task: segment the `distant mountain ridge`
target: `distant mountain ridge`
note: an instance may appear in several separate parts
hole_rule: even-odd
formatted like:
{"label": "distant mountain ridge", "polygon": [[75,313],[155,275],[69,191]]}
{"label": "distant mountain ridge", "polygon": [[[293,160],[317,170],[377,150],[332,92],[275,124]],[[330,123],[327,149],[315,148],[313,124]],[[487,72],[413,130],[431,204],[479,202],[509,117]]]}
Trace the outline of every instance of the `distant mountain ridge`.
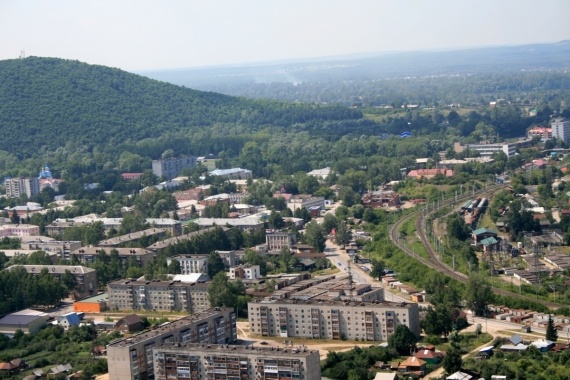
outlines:
{"label": "distant mountain ridge", "polygon": [[213,125],[229,125],[251,133],[265,125],[270,125],[285,128],[310,121],[357,120],[363,115],[358,111],[340,107],[319,107],[249,100],[215,93],[198,91],[155,80],[113,68],[54,58],[30,58],[0,61],[0,149],[21,157],[46,156],[51,151],[64,147],[74,150],[78,145],[90,150],[99,145],[116,145],[161,137],[166,134],[176,134],[183,137],[191,136],[193,131],[206,129]]}
{"label": "distant mountain ridge", "polygon": [[404,76],[438,75],[454,73],[472,73],[531,70],[557,69],[570,67],[570,40],[565,40],[557,43],[478,48],[436,51],[401,52],[340,57],[300,60],[296,62],[233,66],[179,69],[155,71],[148,71],[140,74],[155,79],[196,88],[217,88],[222,83],[228,87],[232,84],[286,82],[307,82],[353,80],[373,80],[387,77]]}

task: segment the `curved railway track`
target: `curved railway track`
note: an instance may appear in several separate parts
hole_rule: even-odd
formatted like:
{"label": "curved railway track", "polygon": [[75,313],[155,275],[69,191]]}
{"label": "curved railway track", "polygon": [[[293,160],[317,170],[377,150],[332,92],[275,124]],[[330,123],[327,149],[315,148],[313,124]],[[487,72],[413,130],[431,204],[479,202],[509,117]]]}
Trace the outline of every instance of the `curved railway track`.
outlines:
{"label": "curved railway track", "polygon": [[[398,220],[390,229],[389,236],[393,243],[408,255],[419,261],[423,264],[461,282],[466,283],[468,280],[468,276],[460,272],[455,271],[441,260],[433,250],[426,235],[424,219],[429,215],[435,211],[435,210],[425,214],[423,210],[418,210]],[[429,260],[420,256],[400,241],[398,234],[401,225],[409,220],[415,218],[415,225],[418,237],[420,241],[428,253],[430,258]],[[546,306],[552,309],[555,309],[564,305],[548,301],[540,300],[524,295],[507,291],[496,287],[491,287],[492,291],[496,294],[536,302],[541,302]],[[485,196],[489,199],[492,194],[502,187],[495,185],[478,194]],[[452,200],[445,200],[439,208],[451,205]],[[458,201],[468,199],[469,194],[458,199]]]}

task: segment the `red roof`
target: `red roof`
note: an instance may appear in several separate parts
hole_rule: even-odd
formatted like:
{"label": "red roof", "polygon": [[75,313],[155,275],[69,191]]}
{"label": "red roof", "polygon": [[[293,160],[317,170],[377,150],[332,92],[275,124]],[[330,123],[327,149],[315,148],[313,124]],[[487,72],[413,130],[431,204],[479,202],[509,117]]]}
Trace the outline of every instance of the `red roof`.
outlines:
{"label": "red roof", "polygon": [[9,362],[3,362],[1,363],[0,364],[0,370],[11,370],[16,368],[16,366]]}

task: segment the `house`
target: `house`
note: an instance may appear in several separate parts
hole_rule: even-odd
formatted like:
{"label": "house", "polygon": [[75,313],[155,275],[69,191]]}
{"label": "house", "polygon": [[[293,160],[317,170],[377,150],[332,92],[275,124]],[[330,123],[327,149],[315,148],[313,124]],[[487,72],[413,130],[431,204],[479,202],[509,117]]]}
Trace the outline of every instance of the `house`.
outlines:
{"label": "house", "polygon": [[407,358],[404,362],[400,363],[399,368],[398,366],[398,371],[403,372],[414,372],[418,373],[422,375],[425,373],[426,367],[426,362],[413,356]]}
{"label": "house", "polygon": [[469,380],[473,379],[473,376],[467,373],[459,371],[456,372],[446,377],[446,380]]}
{"label": "house", "polygon": [[116,329],[125,333],[130,333],[139,331],[143,329],[143,325],[142,320],[138,315],[134,314],[130,314],[120,319],[116,324]]}
{"label": "house", "polygon": [[529,345],[536,347],[540,352],[546,352],[550,350],[554,345],[555,343],[551,341],[544,339],[540,339],[538,340],[533,342]]}
{"label": "house", "polygon": [[435,348],[430,349],[426,349],[428,348],[417,351],[413,356],[417,358],[426,362],[426,364],[439,364],[443,358],[445,354],[441,351],[436,351]]}
{"label": "house", "polygon": [[478,243],[485,239],[490,237],[494,237],[496,239],[498,235],[498,232],[492,229],[486,228],[480,228],[473,231],[472,234],[473,242]]}
{"label": "house", "polygon": [[408,177],[413,178],[419,179],[424,178],[429,179],[433,178],[437,175],[441,175],[445,177],[452,177],[454,174],[453,170],[449,169],[442,169],[439,168],[435,169],[423,169],[411,170],[407,175]]}
{"label": "house", "polygon": [[0,374],[5,375],[13,375],[18,373],[19,372],[19,368],[15,365],[10,362],[4,362],[0,363]]}
{"label": "house", "polygon": [[12,313],[5,316],[0,319],[0,332],[11,337],[17,330],[21,330],[25,333],[34,333],[38,331],[47,324],[48,314],[38,312],[34,313],[26,310],[21,311]]}
{"label": "house", "polygon": [[128,173],[122,173],[121,176],[124,180],[137,180],[141,178],[143,174],[142,172],[136,172],[130,173],[126,172]]}
{"label": "house", "polygon": [[70,313],[65,314],[58,317],[56,321],[60,325],[66,330],[73,326],[79,326],[80,322],[80,319],[78,314],[74,312],[70,312]]}
{"label": "house", "polygon": [[374,378],[374,380],[396,380],[397,378],[397,374],[393,372],[377,372]]}
{"label": "house", "polygon": [[235,279],[256,280],[261,277],[260,270],[260,265],[245,264],[234,267],[231,267],[229,273],[231,279]]}
{"label": "house", "polygon": [[63,375],[71,372],[72,368],[70,364],[61,364],[59,365],[51,368],[47,374],[47,378],[58,378]]}

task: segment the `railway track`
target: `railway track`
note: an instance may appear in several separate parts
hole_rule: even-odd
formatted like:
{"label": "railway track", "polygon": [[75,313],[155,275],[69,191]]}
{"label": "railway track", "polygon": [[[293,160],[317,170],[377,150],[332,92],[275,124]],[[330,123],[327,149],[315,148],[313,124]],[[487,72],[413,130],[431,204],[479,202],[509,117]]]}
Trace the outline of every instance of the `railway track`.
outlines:
{"label": "railway track", "polygon": [[[466,283],[468,280],[468,275],[455,271],[441,260],[432,248],[426,235],[425,227],[425,218],[437,210],[426,213],[422,210],[416,211],[402,218],[392,225],[389,232],[390,238],[395,245],[408,255],[419,261],[423,264],[461,282]],[[420,241],[425,248],[429,255],[429,260],[425,258],[421,257],[400,240],[398,233],[401,226],[409,220],[415,218],[415,225],[418,237]],[[507,291],[493,286],[492,290],[495,294],[536,302],[535,298]],[[489,198],[495,192],[503,186],[495,185],[479,193]],[[545,306],[555,309],[564,305],[548,301],[540,300]],[[443,202],[438,209],[452,204],[452,199]],[[458,201],[469,199],[469,194],[458,199]]]}

